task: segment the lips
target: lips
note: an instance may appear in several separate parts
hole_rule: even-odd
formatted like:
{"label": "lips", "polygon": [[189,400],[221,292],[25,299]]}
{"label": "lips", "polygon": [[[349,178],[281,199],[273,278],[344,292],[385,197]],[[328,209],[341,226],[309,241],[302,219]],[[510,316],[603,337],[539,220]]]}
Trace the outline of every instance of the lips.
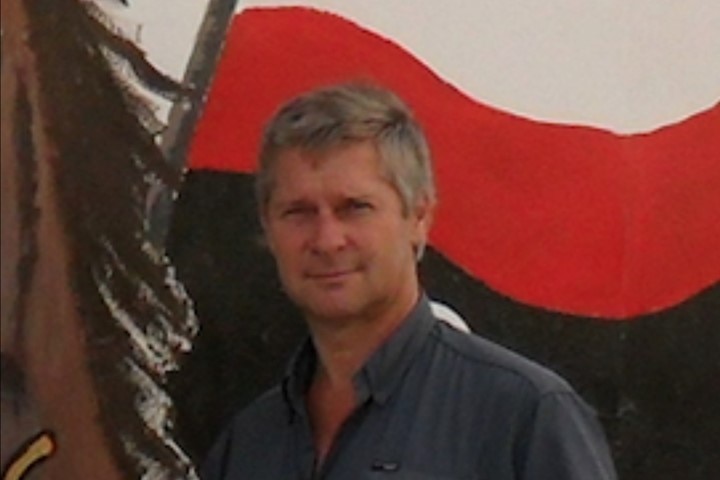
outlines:
{"label": "lips", "polygon": [[357,272],[357,269],[349,269],[347,270],[340,270],[324,272],[313,272],[305,274],[306,278],[313,280],[325,280],[329,281],[342,279],[352,274]]}

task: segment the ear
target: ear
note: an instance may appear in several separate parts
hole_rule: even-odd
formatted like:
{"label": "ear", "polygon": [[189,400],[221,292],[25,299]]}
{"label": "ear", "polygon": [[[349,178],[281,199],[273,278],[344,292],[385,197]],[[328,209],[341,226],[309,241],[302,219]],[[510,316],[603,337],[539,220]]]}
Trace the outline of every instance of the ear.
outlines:
{"label": "ear", "polygon": [[435,206],[435,202],[427,194],[423,194],[421,198],[418,199],[412,212],[411,212],[414,230],[412,239],[415,252],[418,260],[422,257],[428,238],[433,218]]}
{"label": "ear", "polygon": [[425,237],[427,237],[432,223],[435,206],[435,202],[426,195],[423,195],[421,199],[418,202],[415,209],[415,216],[419,224],[422,228],[422,232]]}

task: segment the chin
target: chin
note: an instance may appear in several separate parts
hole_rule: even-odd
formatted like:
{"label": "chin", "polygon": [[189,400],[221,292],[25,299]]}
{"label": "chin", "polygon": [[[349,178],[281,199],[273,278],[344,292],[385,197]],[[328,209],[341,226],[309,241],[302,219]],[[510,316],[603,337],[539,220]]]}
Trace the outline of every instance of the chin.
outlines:
{"label": "chin", "polygon": [[319,304],[315,303],[311,304],[305,303],[302,308],[306,315],[311,316],[314,318],[330,321],[337,321],[339,322],[356,316],[363,310],[354,308],[348,305],[333,305]]}
{"label": "chin", "polygon": [[315,298],[311,295],[306,295],[296,298],[297,303],[306,315],[318,319],[322,319],[330,321],[340,321],[361,315],[366,309],[363,303],[351,298],[343,298],[343,296],[334,296],[324,295],[323,298]]}

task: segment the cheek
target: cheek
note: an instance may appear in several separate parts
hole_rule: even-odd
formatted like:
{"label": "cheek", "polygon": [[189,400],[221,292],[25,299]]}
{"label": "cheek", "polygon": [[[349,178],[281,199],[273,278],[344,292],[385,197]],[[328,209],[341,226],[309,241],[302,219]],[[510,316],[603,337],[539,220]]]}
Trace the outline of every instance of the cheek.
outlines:
{"label": "cheek", "polygon": [[296,248],[287,237],[284,238],[276,232],[270,234],[266,234],[266,241],[268,249],[275,261],[277,270],[281,273],[291,270],[293,263],[297,263],[298,254]]}
{"label": "cheek", "polygon": [[302,277],[302,266],[297,261],[296,257],[279,254],[274,256],[275,264],[275,270],[280,281],[283,286],[291,291],[299,284]]}
{"label": "cheek", "polygon": [[294,251],[298,252],[302,241],[302,232],[295,228],[291,228],[286,225],[271,224],[266,227],[265,232],[265,240],[272,254],[276,256],[287,256]]}
{"label": "cheek", "polygon": [[282,241],[276,242],[272,253],[275,258],[277,264],[280,269],[292,269],[294,265],[301,263],[302,256],[301,249],[286,240]]}
{"label": "cheek", "polygon": [[408,231],[398,229],[392,233],[384,232],[385,233],[377,232],[370,238],[366,239],[367,253],[375,257],[383,258],[385,262],[391,264],[407,262],[407,256],[412,254],[412,239]]}

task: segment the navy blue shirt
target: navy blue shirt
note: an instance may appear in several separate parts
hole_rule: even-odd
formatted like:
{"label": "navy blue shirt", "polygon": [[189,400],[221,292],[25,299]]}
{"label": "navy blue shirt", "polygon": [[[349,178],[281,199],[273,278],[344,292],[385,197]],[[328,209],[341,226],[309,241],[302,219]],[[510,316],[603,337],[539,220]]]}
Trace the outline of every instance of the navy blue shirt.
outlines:
{"label": "navy blue shirt", "polygon": [[284,381],[238,414],[217,441],[200,471],[204,480],[305,479],[386,479],[579,480],[610,480],[616,477],[604,435],[592,411],[562,378],[542,367],[483,338],[453,329],[433,316],[427,298],[422,299],[397,331],[370,358],[354,378],[358,407],[342,427],[321,468],[316,468],[312,434],[304,398],[314,371],[316,359],[312,343],[308,340],[290,366]]}

